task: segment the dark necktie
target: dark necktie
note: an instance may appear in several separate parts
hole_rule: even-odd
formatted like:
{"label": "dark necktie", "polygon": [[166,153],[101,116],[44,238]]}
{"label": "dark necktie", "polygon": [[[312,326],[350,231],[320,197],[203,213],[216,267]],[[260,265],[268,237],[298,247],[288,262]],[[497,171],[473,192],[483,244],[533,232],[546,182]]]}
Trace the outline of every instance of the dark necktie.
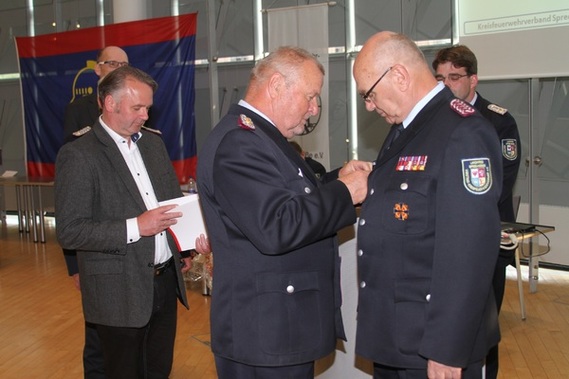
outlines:
{"label": "dark necktie", "polygon": [[403,125],[401,124],[394,124],[393,123],[391,132],[389,136],[388,137],[388,141],[385,145],[387,150],[388,150],[393,143],[400,135],[404,129]]}
{"label": "dark necktie", "polygon": [[394,130],[394,134],[393,138],[391,142],[391,144],[398,138],[404,129],[404,128],[402,124],[396,124],[392,126],[396,129]]}
{"label": "dark necktie", "polygon": [[388,151],[393,143],[400,135],[404,128],[402,124],[393,124],[390,131],[378,156],[377,161],[384,155],[386,151]]}

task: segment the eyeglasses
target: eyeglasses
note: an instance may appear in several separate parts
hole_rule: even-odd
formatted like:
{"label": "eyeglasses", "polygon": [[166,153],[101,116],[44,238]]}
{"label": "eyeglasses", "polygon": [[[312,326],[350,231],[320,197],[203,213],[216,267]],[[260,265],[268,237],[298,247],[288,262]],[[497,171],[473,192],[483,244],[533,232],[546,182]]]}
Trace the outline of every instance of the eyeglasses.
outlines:
{"label": "eyeglasses", "polygon": [[127,62],[121,62],[113,60],[110,60],[106,61],[96,62],[100,65],[106,64],[113,68],[116,68],[129,65],[129,63]]}
{"label": "eyeglasses", "polygon": [[386,70],[372,86],[366,93],[362,95],[362,97],[365,102],[369,102],[371,101],[370,96],[372,92],[374,89],[378,84],[393,67],[393,65]]}
{"label": "eyeglasses", "polygon": [[449,73],[447,77],[444,76],[440,74],[435,75],[435,77],[438,81],[442,81],[444,82],[447,78],[451,81],[455,82],[464,77],[467,77],[471,75],[467,74],[463,74],[453,73]]}

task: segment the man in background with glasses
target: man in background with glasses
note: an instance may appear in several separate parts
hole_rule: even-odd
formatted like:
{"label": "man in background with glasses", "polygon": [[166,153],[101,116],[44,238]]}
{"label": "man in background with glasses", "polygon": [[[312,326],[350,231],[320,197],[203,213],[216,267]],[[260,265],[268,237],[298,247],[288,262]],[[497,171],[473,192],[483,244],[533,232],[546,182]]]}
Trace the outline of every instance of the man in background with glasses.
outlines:
{"label": "man in background with glasses", "polygon": [[[100,108],[97,101],[97,94],[95,90],[93,93],[79,98],[68,104],[65,110],[64,123],[64,143],[69,142],[80,136],[90,129],[90,128],[100,115]],[[116,46],[108,46],[99,51],[96,58],[97,63],[94,68],[94,72],[98,76],[99,80],[103,79],[107,74],[119,67],[129,64],[128,56],[124,50]]]}
{"label": "man in background with glasses", "polygon": [[435,79],[423,54],[412,39],[394,32],[380,32],[371,37],[363,46],[354,63],[353,72],[357,87],[368,111],[374,111],[394,125],[382,147],[368,180],[368,195],[362,206],[357,232],[358,246],[357,256],[359,288],[356,341],[356,353],[374,362],[374,379],[408,378],[450,378],[477,379],[482,377],[484,359],[489,349],[500,341],[496,305],[491,283],[500,243],[500,219],[497,207],[502,185],[502,167],[500,147],[490,123],[469,104],[455,97],[449,89]]}
{"label": "man in background with glasses", "polygon": [[[457,97],[469,103],[491,122],[496,130],[502,149],[503,173],[503,187],[499,202],[499,209],[501,221],[516,222],[515,211],[513,205],[513,190],[519,169],[521,149],[520,138],[516,121],[506,109],[490,102],[482,97],[476,90],[478,84],[477,67],[477,59],[475,55],[466,45],[456,45],[438,51],[432,65],[435,72],[435,77],[438,81],[442,81],[453,93]],[[506,267],[514,262],[514,251],[501,249],[496,266],[492,283],[499,313],[504,295],[506,276]],[[486,379],[496,378],[498,373],[498,346],[496,345],[489,353],[486,360]]]}

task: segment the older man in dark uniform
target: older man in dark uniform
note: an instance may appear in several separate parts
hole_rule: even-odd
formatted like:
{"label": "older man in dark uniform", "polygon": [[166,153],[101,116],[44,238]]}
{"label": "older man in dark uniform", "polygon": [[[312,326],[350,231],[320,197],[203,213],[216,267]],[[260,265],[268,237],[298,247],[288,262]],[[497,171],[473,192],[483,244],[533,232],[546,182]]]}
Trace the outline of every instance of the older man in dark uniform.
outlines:
{"label": "older man in dark uniform", "polygon": [[314,56],[303,49],[284,46],[262,60],[254,68],[245,98],[233,106],[206,139],[198,160],[198,187],[215,259],[211,314],[212,349],[215,356],[218,378],[223,379],[306,379],[314,377],[314,361],[333,352],[338,338],[345,338],[340,312],[341,307],[337,230],[356,221],[354,205],[364,200],[371,163],[352,161],[336,173],[336,178],[323,185],[304,161],[286,140],[303,132],[306,119],[318,112],[317,98],[323,83],[324,69]]}
{"label": "older man in dark uniform", "polygon": [[381,31],[366,42],[356,59],[353,70],[358,90],[365,101],[367,110],[376,112],[394,125],[381,150],[368,182],[369,193],[362,207],[358,230],[358,250],[359,296],[356,341],[356,353],[374,362],[374,378],[481,378],[484,359],[489,348],[499,341],[496,305],[491,285],[500,242],[500,217],[496,206],[501,192],[502,165],[499,143],[489,122],[467,103],[454,97],[450,90],[435,80],[423,55],[412,40],[400,34]]}
{"label": "older man in dark uniform", "polygon": [[[500,216],[502,221],[516,221],[513,205],[513,190],[519,169],[521,149],[520,138],[516,122],[510,113],[504,108],[490,102],[482,97],[476,90],[478,84],[477,61],[475,54],[465,45],[456,45],[451,47],[439,50],[432,64],[437,80],[444,82],[451,90],[455,96],[474,106],[486,118],[491,122],[497,133],[502,149],[503,173],[503,185],[499,203]],[[505,289],[506,267],[514,262],[514,250],[501,249],[496,266],[493,281],[493,285],[499,313],[501,307]],[[498,373],[498,346],[494,346],[486,358],[486,379],[496,378]]]}

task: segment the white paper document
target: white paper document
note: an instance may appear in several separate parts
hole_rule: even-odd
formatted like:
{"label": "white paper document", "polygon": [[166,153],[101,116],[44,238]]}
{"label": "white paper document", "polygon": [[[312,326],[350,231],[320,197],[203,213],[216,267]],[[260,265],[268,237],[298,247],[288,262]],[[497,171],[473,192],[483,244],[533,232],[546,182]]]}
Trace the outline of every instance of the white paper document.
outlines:
{"label": "white paper document", "polygon": [[176,219],[177,223],[168,229],[174,238],[179,250],[182,251],[191,249],[195,249],[195,240],[201,234],[207,235],[199,201],[198,194],[189,194],[189,195],[165,201],[159,202],[160,205],[169,205],[174,204],[179,205],[170,212],[181,212],[183,213],[182,217]]}

